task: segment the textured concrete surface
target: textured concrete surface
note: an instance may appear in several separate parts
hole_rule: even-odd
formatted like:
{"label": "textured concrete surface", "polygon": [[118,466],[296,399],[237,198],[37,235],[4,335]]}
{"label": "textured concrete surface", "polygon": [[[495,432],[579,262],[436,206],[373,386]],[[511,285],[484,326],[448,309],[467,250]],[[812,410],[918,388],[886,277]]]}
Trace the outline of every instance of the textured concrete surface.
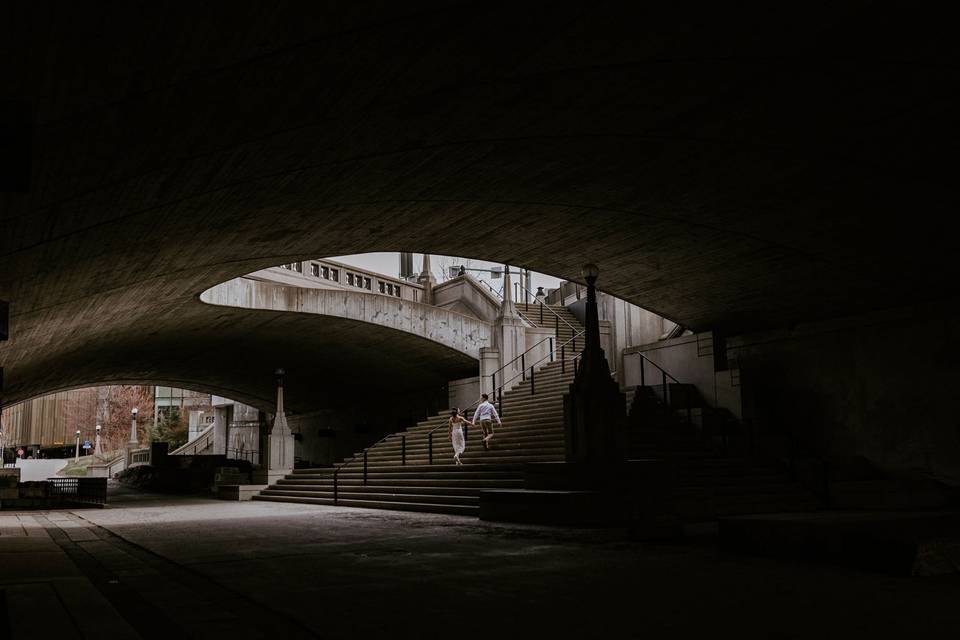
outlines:
{"label": "textured concrete surface", "polygon": [[[309,13],[287,5],[221,8],[119,5],[96,12],[79,3],[50,9],[35,2],[15,2],[5,21],[2,98],[19,101],[34,124],[29,182],[24,192],[0,195],[0,299],[10,303],[10,341],[0,348],[10,402],[62,387],[102,382],[165,380],[178,386],[204,386],[239,399],[269,398],[269,370],[293,362],[312,344],[286,336],[351,329],[202,306],[196,296],[212,285],[264,267],[303,258],[378,250],[424,251],[504,261],[575,280],[587,260],[601,266],[600,287],[693,328],[777,326],[813,316],[832,316],[940,296],[957,275],[953,235],[940,232],[940,221],[958,210],[954,166],[958,72],[951,22],[934,14],[864,4],[767,10],[608,3],[473,4],[434,2],[322,4]],[[248,351],[249,368],[228,352],[270,342],[270,349]],[[238,384],[263,372],[255,390]]]}
{"label": "textured concrete surface", "polygon": [[[466,315],[424,304],[381,295],[284,286],[245,278],[237,278],[204,291],[201,295],[202,302],[215,305],[283,312],[304,313],[346,319],[404,332],[437,343],[461,354],[478,359],[482,348],[492,346],[492,324]],[[424,346],[435,357],[440,350],[434,345]],[[414,358],[417,354],[401,354]]]}
{"label": "textured concrete surface", "polygon": [[[237,637],[269,637],[268,629],[296,637],[588,637],[694,637],[698,635],[751,638],[868,637],[955,637],[960,615],[955,606],[960,593],[959,577],[905,578],[834,567],[721,553],[711,537],[692,537],[681,543],[642,543],[630,541],[621,530],[567,529],[486,523],[466,517],[254,502],[239,503],[133,495],[114,499],[112,508],[51,515],[48,523],[76,545],[84,545],[89,557],[78,556],[84,574],[101,587],[120,614],[133,616],[131,623],[142,634],[145,626],[136,616],[152,612],[151,628],[203,638],[229,632]],[[110,591],[117,584],[126,600]]]}

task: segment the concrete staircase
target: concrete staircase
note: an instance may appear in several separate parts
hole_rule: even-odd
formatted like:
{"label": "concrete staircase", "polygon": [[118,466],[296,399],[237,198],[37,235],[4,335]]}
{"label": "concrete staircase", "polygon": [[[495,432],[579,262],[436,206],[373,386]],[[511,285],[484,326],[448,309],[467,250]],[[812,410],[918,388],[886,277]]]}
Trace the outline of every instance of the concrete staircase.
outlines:
{"label": "concrete staircase", "polygon": [[685,423],[685,408],[675,411],[663,405],[646,390],[638,390],[631,414],[631,425],[628,433],[630,457],[667,459],[674,463],[677,475],[674,496],[675,512],[683,519],[690,522],[713,520],[724,516],[749,514],[812,511],[820,507],[816,497],[792,478],[785,467],[777,461],[751,458],[747,456],[724,456],[718,451],[718,447],[705,436],[696,423],[691,426]]}
{"label": "concrete staircase", "polygon": [[[562,306],[548,305],[541,311],[539,304],[516,303],[517,310],[533,325],[557,330],[557,345],[565,344],[572,339],[576,332],[584,330],[581,324],[570,310]],[[582,349],[582,340],[578,338],[577,353]],[[550,309],[557,314],[550,313]]]}
{"label": "concrete staircase", "polygon": [[[503,394],[500,409],[503,426],[496,428],[488,451],[482,447],[480,426],[468,429],[466,452],[461,456],[462,466],[454,465],[447,430],[448,412],[428,418],[406,431],[393,434],[366,450],[366,482],[364,478],[364,453],[360,452],[342,463],[337,474],[337,505],[346,506],[470,515],[479,514],[479,492],[484,489],[522,487],[524,463],[564,460],[563,397],[573,379],[573,363],[554,361],[537,370],[535,376],[535,394],[531,394],[530,380],[526,380]],[[259,500],[334,505],[333,468],[296,470],[253,498]],[[557,312],[562,313],[574,329],[560,323],[560,343],[572,337],[580,325],[568,310],[557,307]],[[554,315],[545,313],[543,326],[554,326]],[[567,358],[572,359],[577,354],[567,350]]]}

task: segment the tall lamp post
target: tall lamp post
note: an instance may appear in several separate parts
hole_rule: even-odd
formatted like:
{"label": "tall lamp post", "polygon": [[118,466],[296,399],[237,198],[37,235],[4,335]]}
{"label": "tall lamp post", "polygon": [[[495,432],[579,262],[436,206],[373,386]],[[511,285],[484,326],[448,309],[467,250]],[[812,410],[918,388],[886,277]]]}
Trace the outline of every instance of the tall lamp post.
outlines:
{"label": "tall lamp post", "polygon": [[80,439],[81,432],[78,428],[76,431],[76,439],[75,458],[75,462],[79,462]]}
{"label": "tall lamp post", "polygon": [[94,454],[98,456],[102,455],[101,436],[101,425],[97,423],[95,431],[95,443]]}
{"label": "tall lamp post", "polygon": [[626,404],[624,395],[619,389],[619,384],[612,379],[608,363],[601,346],[597,299],[595,284],[599,275],[599,268],[592,263],[583,265],[581,273],[587,284],[587,301],[585,311],[585,344],[570,392],[564,396],[565,445],[567,462],[587,463],[596,468],[598,473],[607,464],[614,462],[619,463],[624,459],[625,438]]}
{"label": "tall lamp post", "polygon": [[137,421],[138,409],[134,407],[131,411],[131,426],[130,439],[128,444],[128,448],[133,449],[138,446]]}

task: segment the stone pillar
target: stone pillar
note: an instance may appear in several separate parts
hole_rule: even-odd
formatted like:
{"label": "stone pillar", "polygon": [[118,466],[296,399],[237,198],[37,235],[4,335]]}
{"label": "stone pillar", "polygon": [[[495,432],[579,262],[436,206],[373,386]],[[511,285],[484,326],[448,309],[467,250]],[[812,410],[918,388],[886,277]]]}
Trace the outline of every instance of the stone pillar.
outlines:
{"label": "stone pillar", "polygon": [[130,438],[128,444],[128,449],[135,449],[139,447],[137,428],[137,421],[138,409],[134,407],[131,411],[131,427]]}
{"label": "stone pillar", "polygon": [[488,393],[492,399],[495,392],[491,375],[500,368],[500,353],[498,349],[489,347],[482,347],[480,350],[480,370],[479,393]]}
{"label": "stone pillar", "polygon": [[102,455],[101,432],[101,425],[97,423],[95,431],[95,436],[94,455]]}
{"label": "stone pillar", "polygon": [[526,350],[526,329],[512,298],[512,290],[509,265],[504,265],[504,288],[503,301],[494,322],[493,332],[494,346],[499,352],[501,371],[496,382],[497,387],[502,387],[504,392],[522,381],[521,371],[523,364],[519,357]]}
{"label": "stone pillar", "polygon": [[222,406],[213,408],[214,414],[214,442],[213,453],[219,455],[226,454],[227,446],[227,408]]}
{"label": "stone pillar", "polygon": [[420,301],[425,304],[433,304],[433,288],[436,283],[436,280],[431,270],[430,263],[430,255],[425,253],[423,255],[422,270],[418,278],[418,282],[423,288],[423,296]]}
{"label": "stone pillar", "polygon": [[284,369],[277,369],[277,399],[276,412],[273,424],[267,439],[267,448],[266,455],[262,458],[261,467],[255,475],[259,484],[273,484],[278,480],[291,473],[294,467],[294,447],[295,441],[286,419],[284,407],[283,384]]}
{"label": "stone pillar", "polygon": [[564,412],[566,461],[600,467],[608,463],[616,463],[625,461],[625,429],[626,421],[625,398],[618,385],[611,377],[610,369],[602,348],[595,285],[598,271],[595,265],[585,265],[583,271],[587,284],[587,298],[585,324],[586,343],[575,380],[570,386],[570,392],[564,396]]}

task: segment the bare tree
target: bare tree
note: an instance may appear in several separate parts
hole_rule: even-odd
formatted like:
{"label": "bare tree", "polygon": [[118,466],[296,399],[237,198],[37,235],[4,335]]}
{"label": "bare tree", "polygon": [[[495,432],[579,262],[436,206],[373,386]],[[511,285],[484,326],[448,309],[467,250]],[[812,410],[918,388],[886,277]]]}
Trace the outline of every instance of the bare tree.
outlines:
{"label": "bare tree", "polygon": [[154,391],[152,386],[125,385],[109,386],[100,401],[100,424],[102,425],[101,438],[104,451],[110,451],[124,448],[129,440],[131,421],[131,409],[138,408],[138,441],[144,443],[152,425],[154,404]]}

